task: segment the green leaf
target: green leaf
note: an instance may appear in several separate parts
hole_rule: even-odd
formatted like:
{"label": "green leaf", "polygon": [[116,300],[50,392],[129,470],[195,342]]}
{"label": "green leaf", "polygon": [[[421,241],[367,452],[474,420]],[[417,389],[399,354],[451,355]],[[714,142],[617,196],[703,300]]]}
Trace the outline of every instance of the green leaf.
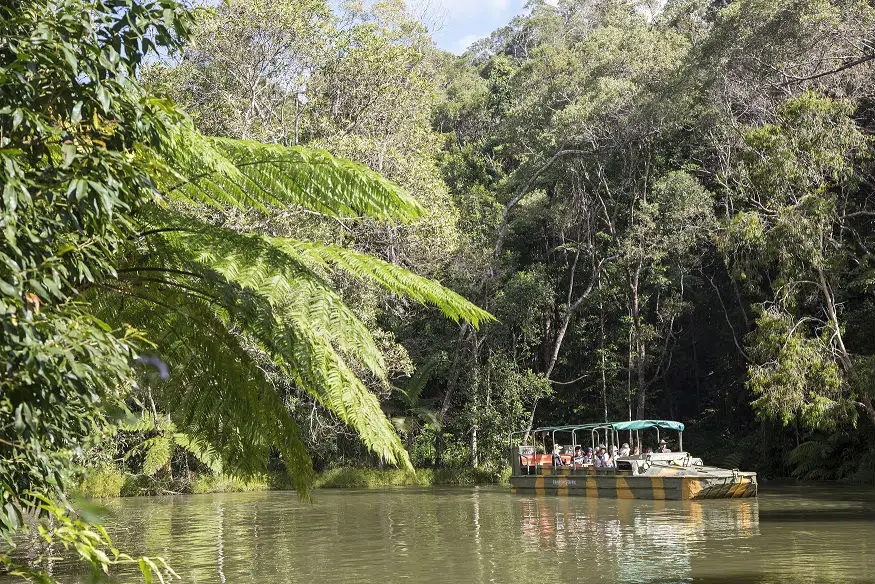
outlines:
{"label": "green leaf", "polygon": [[81,101],[77,101],[74,106],[71,113],[71,124],[76,125],[81,121],[82,117],[81,112],[83,104]]}

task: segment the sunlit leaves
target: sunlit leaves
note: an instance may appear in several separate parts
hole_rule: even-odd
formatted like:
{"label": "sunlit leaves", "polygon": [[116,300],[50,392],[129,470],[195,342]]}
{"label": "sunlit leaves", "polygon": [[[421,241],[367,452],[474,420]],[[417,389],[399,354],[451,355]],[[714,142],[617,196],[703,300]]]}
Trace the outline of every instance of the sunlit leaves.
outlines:
{"label": "sunlit leaves", "polygon": [[794,422],[798,417],[808,426],[831,428],[840,420],[854,416],[854,410],[843,397],[841,391],[842,381],[839,367],[829,343],[830,330],[812,331],[812,323],[802,320],[796,323],[789,315],[772,308],[761,313],[757,320],[757,328],[751,339],[751,350],[754,361],[749,368],[748,387],[756,397],[753,406],[762,417],[781,419],[785,424]]}
{"label": "sunlit leaves", "polygon": [[[48,498],[38,494],[24,493],[29,508],[38,509],[41,518],[35,529],[50,555],[58,552],[52,550],[61,549],[89,564],[100,573],[108,575],[113,568],[125,565],[137,566],[147,584],[157,580],[162,583],[179,577],[163,559],[143,556],[136,558],[122,552],[114,546],[104,527],[78,519],[72,509],[59,505]],[[51,573],[51,565],[55,558],[50,556],[30,557],[28,565],[22,565],[4,552],[0,557],[0,562],[8,575],[30,582],[49,584],[56,582]]]}
{"label": "sunlit leaves", "polygon": [[409,222],[419,217],[422,209],[417,201],[378,174],[360,164],[335,158],[323,151],[298,147],[288,147],[221,138],[204,138],[192,130],[184,131],[184,127],[164,147],[163,155],[155,160],[155,178],[166,197],[224,208],[229,206],[254,207],[263,210],[299,206],[333,217],[354,217],[366,215],[379,219]]}

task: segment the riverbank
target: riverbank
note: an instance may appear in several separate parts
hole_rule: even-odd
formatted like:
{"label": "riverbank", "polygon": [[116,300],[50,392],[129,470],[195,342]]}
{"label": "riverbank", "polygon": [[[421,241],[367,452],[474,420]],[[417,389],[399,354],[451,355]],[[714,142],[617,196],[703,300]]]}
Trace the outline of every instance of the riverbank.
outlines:
{"label": "riverbank", "polygon": [[[269,473],[246,480],[223,476],[192,474],[187,477],[161,478],[125,474],[113,468],[92,469],[79,485],[79,493],[90,498],[123,497],[188,494],[250,492],[274,490],[292,490],[288,477],[281,473]],[[479,469],[418,469],[415,473],[397,469],[333,468],[318,474],[313,487],[326,489],[349,488],[419,487],[438,486],[471,486],[493,484],[507,484],[508,474],[500,475]]]}
{"label": "riverbank", "polygon": [[478,469],[419,469],[414,473],[397,469],[385,469],[337,468],[328,470],[320,474],[316,482],[317,488],[369,488],[392,487],[464,486],[508,483],[509,472],[501,475]]}

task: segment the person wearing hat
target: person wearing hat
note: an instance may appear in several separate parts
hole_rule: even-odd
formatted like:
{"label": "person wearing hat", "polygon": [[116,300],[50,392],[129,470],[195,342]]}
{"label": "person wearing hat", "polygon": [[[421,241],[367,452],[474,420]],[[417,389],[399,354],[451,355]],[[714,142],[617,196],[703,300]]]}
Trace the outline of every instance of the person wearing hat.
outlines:
{"label": "person wearing hat", "polygon": [[610,459],[606,452],[605,445],[599,444],[596,450],[596,454],[594,460],[594,464],[595,468],[608,468],[608,463]]}
{"label": "person wearing hat", "polygon": [[660,453],[670,453],[671,451],[668,447],[666,441],[662,438],[659,443],[658,450],[656,450]]}
{"label": "person wearing hat", "polygon": [[583,457],[583,464],[588,465],[592,465],[594,462],[593,447],[587,447]]}
{"label": "person wearing hat", "polygon": [[618,456],[621,457],[626,457],[630,456],[630,448],[628,443],[623,443],[620,449],[619,450]]}
{"label": "person wearing hat", "polygon": [[565,464],[560,456],[561,452],[561,445],[554,443],[552,459],[552,467],[561,467],[565,466]]}

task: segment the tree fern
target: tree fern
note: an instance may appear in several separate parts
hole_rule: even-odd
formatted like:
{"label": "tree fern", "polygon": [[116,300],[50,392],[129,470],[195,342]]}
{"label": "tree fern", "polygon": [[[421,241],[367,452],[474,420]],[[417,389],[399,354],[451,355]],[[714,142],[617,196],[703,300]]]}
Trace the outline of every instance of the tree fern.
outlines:
{"label": "tree fern", "polygon": [[279,375],[295,384],[356,431],[368,448],[387,462],[410,468],[410,459],[378,401],[353,371],[359,365],[385,380],[385,363],[372,335],[333,288],[327,276],[335,269],[436,308],[454,320],[466,320],[476,326],[492,317],[439,283],[363,253],[333,245],[273,237],[217,225],[203,219],[203,205],[225,210],[255,208],[263,212],[301,208],[336,217],[371,216],[382,220],[413,221],[422,211],[417,201],[378,175],[358,164],[334,158],[322,151],[202,137],[184,123],[168,136],[162,151],[142,151],[143,163],[150,169],[163,200],[139,213],[141,234],[124,253],[115,279],[101,282],[101,289],[119,294],[121,299],[103,302],[106,316],[145,330],[171,368],[170,378],[152,389],[185,436],[218,452],[228,473],[249,474],[262,471],[271,449],[278,449],[298,489],[304,492],[312,477],[312,467],[275,376]]}
{"label": "tree fern", "polygon": [[174,449],[178,447],[183,449],[216,474],[222,474],[222,466],[220,458],[214,449],[200,439],[179,431],[173,421],[168,417],[164,416],[159,427],[153,417],[145,413],[137,417],[134,422],[128,421],[121,423],[120,428],[127,431],[146,432],[158,433],[132,447],[125,455],[126,460],[136,454],[144,454],[142,473],[151,476],[167,466],[171,461]]}

